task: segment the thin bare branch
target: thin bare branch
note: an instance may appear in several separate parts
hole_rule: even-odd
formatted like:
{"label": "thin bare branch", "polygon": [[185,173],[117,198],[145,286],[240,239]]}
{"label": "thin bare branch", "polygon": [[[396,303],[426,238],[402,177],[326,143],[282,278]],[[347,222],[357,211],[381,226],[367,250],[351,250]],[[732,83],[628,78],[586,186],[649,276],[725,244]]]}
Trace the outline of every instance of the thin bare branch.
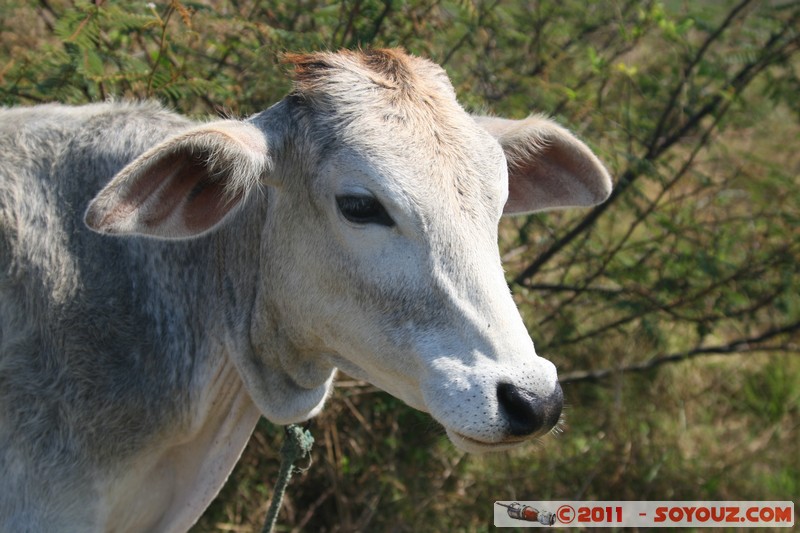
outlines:
{"label": "thin bare branch", "polygon": [[655,151],[665,127],[668,119],[673,113],[676,107],[677,99],[683,90],[693,71],[701,61],[712,44],[717,41],[723,32],[730,27],[734,20],[753,0],[743,0],[731,10],[716,30],[709,34],[706,39],[698,49],[695,55],[684,67],[682,75],[676,84],[666,104],[651,138],[648,153]]}
{"label": "thin bare branch", "polygon": [[563,383],[595,382],[619,373],[643,372],[666,364],[684,361],[702,356],[762,352],[785,353],[791,355],[800,355],[800,346],[794,344],[764,345],[765,342],[784,335],[789,335],[800,331],[800,321],[789,325],[769,330],[757,336],[739,339],[728,344],[699,347],[686,351],[654,357],[645,361],[616,368],[608,368],[593,370],[571,372],[560,376],[559,381]]}

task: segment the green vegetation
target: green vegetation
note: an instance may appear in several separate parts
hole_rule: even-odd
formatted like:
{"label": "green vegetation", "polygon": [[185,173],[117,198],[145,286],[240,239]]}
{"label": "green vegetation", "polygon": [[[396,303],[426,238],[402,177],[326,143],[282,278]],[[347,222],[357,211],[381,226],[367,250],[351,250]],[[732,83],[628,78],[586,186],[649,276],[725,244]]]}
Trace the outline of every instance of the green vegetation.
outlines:
{"label": "green vegetation", "polygon": [[[614,174],[617,188],[609,202],[592,210],[560,212],[503,221],[500,242],[510,284],[539,351],[559,366],[568,405],[562,433],[510,453],[481,457],[458,453],[431,419],[369,386],[346,378],[314,425],[316,443],[312,468],[292,481],[279,525],[287,531],[483,531],[491,524],[494,499],[577,499],[796,500],[800,495],[800,276],[800,61],[800,6],[795,2],[729,2],[522,0],[355,0],[346,2],[229,0],[138,2],[0,1],[0,6],[0,105],[27,105],[48,101],[78,103],[109,98],[156,98],[185,113],[247,115],[276,102],[290,87],[280,53],[321,48],[399,46],[444,65],[467,108],[518,118],[537,111],[552,115],[581,135],[595,148]],[[195,531],[258,531],[277,470],[282,431],[263,420],[227,486],[198,524]]]}

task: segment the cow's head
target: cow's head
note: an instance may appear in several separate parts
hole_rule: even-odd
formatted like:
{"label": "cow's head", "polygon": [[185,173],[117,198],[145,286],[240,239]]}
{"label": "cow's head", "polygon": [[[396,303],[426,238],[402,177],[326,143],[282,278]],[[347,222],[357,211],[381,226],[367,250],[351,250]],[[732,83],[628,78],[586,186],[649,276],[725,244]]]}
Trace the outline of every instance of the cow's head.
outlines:
{"label": "cow's head", "polygon": [[550,430],[557,423],[563,403],[554,365],[538,356],[509,292],[497,249],[497,228],[501,215],[600,203],[610,194],[609,174],[588,148],[564,129],[541,117],[517,121],[470,116],[456,102],[454,91],[442,69],[431,63],[393,50],[290,56],[296,68],[295,91],[279,104],[245,122],[225,121],[204,125],[161,144],[126,167],[94,200],[86,216],[89,226],[102,232],[142,234],[166,238],[193,238],[224,223],[237,208],[264,201],[259,289],[250,333],[252,353],[233,356],[249,392],[267,417],[282,424],[313,416],[322,406],[336,367],[372,383],[436,418],[457,446],[470,451],[502,449]]}

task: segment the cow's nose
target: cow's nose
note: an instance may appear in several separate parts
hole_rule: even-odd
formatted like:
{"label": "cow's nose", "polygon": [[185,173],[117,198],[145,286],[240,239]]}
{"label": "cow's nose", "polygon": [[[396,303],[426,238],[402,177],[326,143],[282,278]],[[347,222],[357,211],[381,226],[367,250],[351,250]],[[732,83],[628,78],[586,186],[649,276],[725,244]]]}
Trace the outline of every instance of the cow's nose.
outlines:
{"label": "cow's nose", "polygon": [[509,383],[500,383],[497,388],[498,400],[502,411],[505,415],[509,428],[509,433],[514,436],[524,436],[539,432],[548,431],[558,423],[563,404],[563,393],[559,384],[557,383],[552,393],[548,397],[543,397]]}

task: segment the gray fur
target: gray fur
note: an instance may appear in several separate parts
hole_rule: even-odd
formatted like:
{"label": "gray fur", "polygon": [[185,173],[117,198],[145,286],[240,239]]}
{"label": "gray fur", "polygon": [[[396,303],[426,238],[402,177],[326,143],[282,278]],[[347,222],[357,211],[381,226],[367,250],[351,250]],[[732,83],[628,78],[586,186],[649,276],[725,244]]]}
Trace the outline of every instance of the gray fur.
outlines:
{"label": "gray fur", "polygon": [[[0,524],[8,531],[41,509],[72,505],[83,506],[88,502],[58,501],[73,494],[76,485],[88,489],[96,469],[103,469],[145,445],[167,425],[179,424],[188,407],[193,373],[204,323],[211,317],[196,306],[175,306],[175,300],[197,301],[203,294],[195,288],[209,282],[213,274],[199,269],[204,262],[180,260],[209,253],[213,242],[193,241],[171,246],[152,240],[125,241],[105,238],[89,231],[82,222],[86,206],[107,179],[145,149],[190,123],[154,105],[101,104],[81,108],[47,107],[0,111],[0,144],[4,149],[0,165],[0,226],[2,230],[0,290],[0,495]],[[180,271],[176,265],[194,265]]]}

